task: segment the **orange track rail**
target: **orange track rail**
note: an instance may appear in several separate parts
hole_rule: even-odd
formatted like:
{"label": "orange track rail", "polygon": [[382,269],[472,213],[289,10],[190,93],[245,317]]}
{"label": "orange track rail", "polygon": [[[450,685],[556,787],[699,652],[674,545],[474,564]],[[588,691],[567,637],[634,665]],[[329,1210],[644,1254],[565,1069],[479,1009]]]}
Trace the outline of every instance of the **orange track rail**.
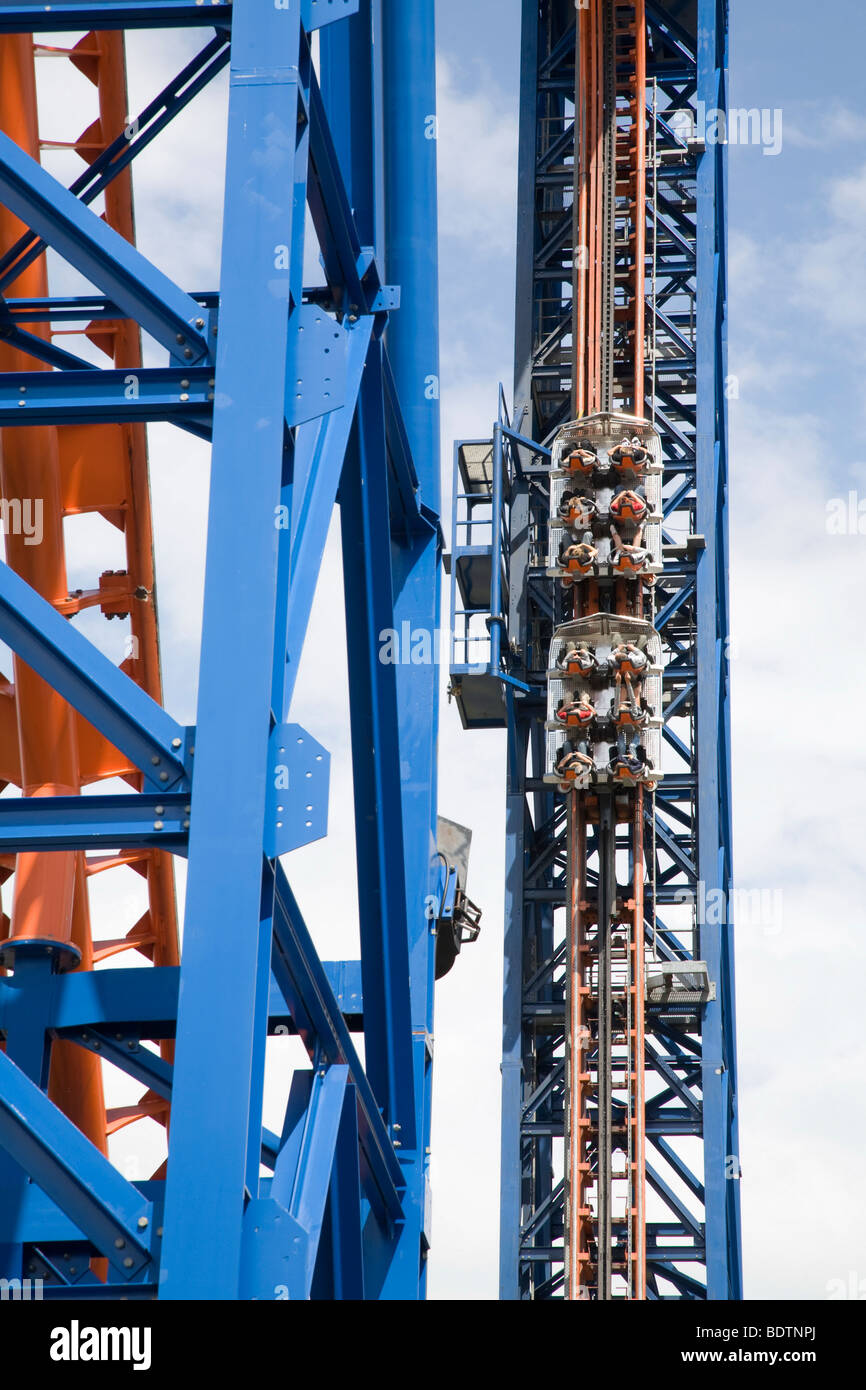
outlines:
{"label": "orange track rail", "polygon": [[[44,536],[40,545],[25,545],[23,536],[6,535],[7,562],[69,619],[84,608],[98,605],[106,618],[129,616],[128,655],[121,667],[156,700],[162,700],[154,578],[153,542],[145,426],[112,424],[3,430],[0,439],[0,483],[5,498],[42,499]],[[0,934],[15,938],[42,937],[77,946],[85,970],[120,952],[135,950],[157,965],[176,965],[179,957],[172,856],[162,851],[135,851],[94,858],[81,852],[20,853],[0,865],[4,879],[14,872],[11,915],[2,919]],[[127,125],[126,67],[121,33],[90,33],[69,50],[35,48],[31,36],[0,37],[0,127],[35,159],[46,145],[70,144],[87,163],[99,156]],[[75,794],[85,785],[119,776],[140,790],[141,773],[16,657],[12,677],[0,689],[0,778],[28,795]],[[103,1152],[110,1134],[145,1115],[167,1124],[169,1103],[149,1093],[133,1105],[106,1112],[99,1059],[63,1041],[53,1044],[50,1095]],[[95,87],[99,114],[74,141],[43,140],[38,127],[35,66],[42,53],[55,60],[62,52]],[[124,533],[126,573],[95,572],[93,589],[69,595],[63,528],[64,517],[97,512]],[[92,875],[126,867],[145,877],[148,908],[136,922],[122,923],[113,939],[93,941],[88,887]],[[135,323],[99,321],[89,326],[86,336],[119,367],[141,366],[140,333]],[[130,241],[135,240],[131,183],[128,169],[115,178],[105,192],[105,220]],[[49,292],[44,255],[23,271],[9,291],[12,297],[43,297]],[[17,350],[0,347],[0,371],[36,370],[41,365]],[[16,218],[0,207],[0,251],[5,252],[25,230]],[[48,336],[48,325],[34,328]]]}
{"label": "orange track rail", "polygon": [[[577,13],[574,350],[574,409],[577,418],[602,409],[601,356],[603,266],[602,205],[603,178],[604,5],[613,4],[613,34],[616,56],[616,239],[628,242],[627,272],[617,280],[618,300],[614,316],[622,346],[616,357],[621,370],[615,385],[615,406],[640,417],[644,415],[645,355],[646,20],[644,0],[593,0]],[[566,1299],[590,1299],[597,1291],[596,1234],[592,1193],[598,1138],[591,1107],[597,1099],[598,1075],[590,1059],[597,1008],[598,926],[586,897],[587,826],[598,812],[589,793],[572,793],[568,808],[569,884],[567,943],[566,1065],[568,1078],[566,1126]],[[626,1260],[613,1266],[624,1280],[629,1300],[646,1298],[644,1026],[644,792],[639,786],[628,796],[629,810],[618,817],[629,826],[633,872],[622,923],[627,933],[625,978],[616,992],[626,1007],[626,1028],[616,1035],[614,1054],[624,1070],[621,1083],[614,1077],[615,1090],[628,1096],[627,1171],[629,1181]],[[649,617],[642,584],[621,580],[615,584],[614,611]],[[598,585],[588,584],[574,588],[574,617],[598,611]]]}

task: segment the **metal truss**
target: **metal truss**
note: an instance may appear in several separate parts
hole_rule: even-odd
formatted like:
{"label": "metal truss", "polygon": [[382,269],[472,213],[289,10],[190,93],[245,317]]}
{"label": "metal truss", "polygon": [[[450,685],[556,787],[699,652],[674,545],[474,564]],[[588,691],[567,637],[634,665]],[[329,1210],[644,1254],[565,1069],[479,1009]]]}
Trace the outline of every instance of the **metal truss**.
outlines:
{"label": "metal truss", "polygon": [[[647,1297],[724,1300],[741,1296],[734,992],[730,905],[731,857],[727,639],[725,244],[725,149],[696,139],[687,113],[724,109],[727,21],[725,0],[646,0],[647,105],[645,415],[661,433],[664,455],[664,572],[657,587],[655,625],[663,640],[665,774],[644,831],[647,865],[646,931],[658,957],[674,969],[705,960],[714,997],[675,1007],[648,992],[646,1025]],[[565,0],[526,0],[523,7],[514,420],[501,407],[492,445],[468,441],[458,448],[455,495],[453,687],[468,727],[508,726],[502,1146],[501,1298],[561,1298],[563,1283],[563,1160],[567,857],[566,807],[542,781],[544,681],[548,644],[560,601],[539,559],[537,542],[545,524],[544,444],[575,411],[574,352],[579,267],[574,191],[576,60],[575,6]],[[614,392],[627,396],[626,369],[618,370]],[[615,271],[625,266],[626,244],[614,248]],[[725,904],[721,912],[703,912],[706,901]],[[474,621],[476,643],[460,645]]]}
{"label": "metal truss", "polygon": [[[180,854],[188,860],[183,956],[136,970],[99,968],[45,903],[0,942],[0,1277],[43,1277],[46,1297],[212,1299],[421,1298],[425,1285],[436,908],[450,880],[436,851],[436,666],[382,662],[384,630],[438,631],[439,491],[437,279],[433,29],[433,0],[286,0],[280,3],[60,2],[2,6],[0,34],[88,33],[72,60],[94,62],[116,29],[205,27],[201,51],[126,129],[105,130],[84,175],[67,189],[10,135],[0,135],[0,202],[26,229],[0,256],[0,338],[44,369],[0,371],[0,426],[8,431],[88,429],[84,478],[123,431],[166,420],[212,443],[212,455],[197,725],[180,727],[136,667],[120,669],[70,621],[87,601],[124,616],[136,595],[111,592],[48,599],[12,564],[0,564],[0,639],[115,756],[103,776],[125,774],[130,792],[5,796],[0,803],[0,856],[5,867],[74,852],[83,870]],[[340,511],[348,643],[361,961],[320,961],[292,890],[290,851],[326,833],[329,754],[289,716],[300,657],[335,503]],[[132,245],[130,231],[89,207],[227,63],[230,76],[221,277],[218,289],[192,294],[174,283]],[[100,1075],[101,1058],[147,1088],[138,1115],[158,1109],[170,1131],[167,1165],[147,1181],[128,1181],[111,1162],[109,1119],[98,1106],[92,1134],[79,1123],[75,1094],[57,1093],[50,1080],[60,1049],[83,1059],[70,1090]],[[281,1134],[262,1129],[267,1035],[288,1030],[302,1038],[312,1069],[294,1072]],[[110,368],[97,369],[52,341],[62,324],[121,334]],[[92,285],[92,294],[57,299],[25,278],[50,247]],[[325,283],[306,289],[302,278],[311,225]],[[142,329],[168,354],[164,367],[142,367],[137,346]],[[364,1065],[352,1038],[363,1031]]]}

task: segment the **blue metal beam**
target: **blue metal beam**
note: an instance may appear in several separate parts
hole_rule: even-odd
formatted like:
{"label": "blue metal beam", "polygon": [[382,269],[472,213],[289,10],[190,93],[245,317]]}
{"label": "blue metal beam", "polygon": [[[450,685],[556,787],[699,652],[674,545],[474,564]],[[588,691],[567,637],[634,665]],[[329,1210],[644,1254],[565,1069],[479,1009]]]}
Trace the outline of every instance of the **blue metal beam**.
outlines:
{"label": "blue metal beam", "polygon": [[[49,6],[38,0],[29,3],[5,3],[0,10],[0,32],[55,32],[121,29],[195,27],[204,26],[229,29],[235,7],[228,0],[53,0]],[[308,33],[354,14],[358,11],[359,0],[302,0],[301,11],[304,28]]]}
{"label": "blue metal beam", "polygon": [[185,748],[187,733],[162,708],[7,565],[0,563],[0,637],[36,672],[145,773],[146,780],[166,790],[186,781]]}
{"label": "blue metal beam", "polygon": [[171,422],[206,440],[210,440],[213,403],[213,367],[117,369],[98,369],[87,363],[85,368],[71,372],[27,372],[0,378],[0,427],[18,428],[24,426],[149,421]]}
{"label": "blue metal beam", "polygon": [[[245,3],[234,5],[217,370],[195,772],[171,1142],[168,1162],[161,1298],[239,1298],[245,1191],[257,1196],[263,1076],[272,929],[273,880],[263,861],[269,750],[279,536],[274,517],[281,498],[286,446],[284,419],[288,354],[288,310],[301,293],[296,247],[303,236],[303,206],[296,206],[298,139],[303,138],[300,6],[291,0],[284,10]],[[247,456],[254,432],[255,464],[238,488],[238,460]],[[257,352],[249,351],[249,324],[256,325]],[[189,1201],[191,1174],[196,1174],[196,1201]],[[198,1161],[203,1146],[209,1156],[206,1166]]]}
{"label": "blue metal beam", "polygon": [[4,853],[70,849],[121,849],[147,846],[184,854],[188,838],[189,816],[189,792],[94,795],[62,797],[22,797],[0,798],[0,846]]}
{"label": "blue metal beam", "polygon": [[32,1178],[128,1280],[137,1275],[150,1261],[151,1208],[134,1186],[121,1175],[10,1058],[0,1052],[0,1145]]}
{"label": "blue metal beam", "polygon": [[113,300],[176,358],[193,362],[210,359],[212,352],[206,329],[206,313],[130,243],[94,213],[6,135],[0,132],[0,200],[93,284]]}
{"label": "blue metal beam", "polygon": [[277,865],[274,911],[273,967],[276,980],[289,1007],[297,1030],[313,1058],[320,1056],[329,1065],[346,1064],[357,1091],[360,1139],[370,1174],[381,1195],[375,1203],[390,1219],[399,1220],[402,1211],[399,1193],[404,1181],[392,1142],[368,1077],[360,1062],[323,965],[318,957],[284,871]]}
{"label": "blue metal beam", "polygon": [[[218,34],[128,125],[70,186],[70,191],[88,206],[223,68],[230,58],[227,35]],[[38,257],[46,243],[28,230],[0,258],[0,291],[17,279],[25,267]]]}

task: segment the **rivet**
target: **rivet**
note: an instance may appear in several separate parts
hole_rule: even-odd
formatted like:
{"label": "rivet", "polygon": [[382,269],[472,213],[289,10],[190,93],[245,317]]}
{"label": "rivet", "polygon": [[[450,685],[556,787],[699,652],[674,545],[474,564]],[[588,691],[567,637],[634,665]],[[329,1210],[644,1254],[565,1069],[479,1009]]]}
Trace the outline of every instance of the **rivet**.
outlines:
{"label": "rivet", "polygon": [[171,746],[176,749],[181,747],[181,740],[179,737],[175,737],[172,741]]}
{"label": "rivet", "polygon": [[163,782],[168,781],[169,775],[166,771],[161,771],[159,775],[159,779]]}
{"label": "rivet", "polygon": [[155,808],[155,813],[158,815],[162,815],[164,812],[164,807],[161,805],[157,805]]}
{"label": "rivet", "polygon": [[161,831],[164,827],[164,822],[161,820],[155,820],[153,827],[155,831]]}
{"label": "rivet", "polygon": [[151,760],[152,765],[158,766],[161,761],[159,755],[152,755]]}
{"label": "rivet", "polygon": [[134,1261],[132,1257],[128,1256],[123,1259],[123,1264],[125,1268],[130,1268],[134,1266]]}
{"label": "rivet", "polygon": [[182,390],[187,390],[190,384],[188,379],[181,379],[180,385]]}
{"label": "rivet", "polygon": [[121,1249],[125,1248],[126,1243],[123,1237],[116,1238],[114,1243],[116,1248],[120,1250]]}
{"label": "rivet", "polygon": [[195,326],[200,329],[204,327],[204,319],[200,317],[195,320]]}
{"label": "rivet", "polygon": [[193,355],[191,348],[185,348],[183,356],[187,359],[191,359]]}
{"label": "rivet", "polygon": [[147,1217],[143,1216],[138,1218],[137,1226],[138,1224],[138,1229],[142,1230],[146,1229],[149,1223]]}
{"label": "rivet", "polygon": [[189,400],[189,396],[187,392],[182,392],[180,395],[180,399],[182,402],[186,402]]}

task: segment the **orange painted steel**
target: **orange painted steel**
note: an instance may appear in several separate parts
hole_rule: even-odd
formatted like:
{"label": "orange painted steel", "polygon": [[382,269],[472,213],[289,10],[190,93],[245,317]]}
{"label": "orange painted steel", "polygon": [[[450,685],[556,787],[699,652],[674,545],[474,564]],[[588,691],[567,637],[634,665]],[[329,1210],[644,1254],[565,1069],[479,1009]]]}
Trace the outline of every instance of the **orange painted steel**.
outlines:
{"label": "orange painted steel", "polygon": [[[615,208],[618,241],[628,247],[627,264],[617,275],[618,300],[613,318],[628,346],[616,352],[620,369],[615,385],[616,405],[637,417],[644,414],[645,349],[646,159],[646,21],[644,0],[623,4],[613,0],[613,40],[617,57]],[[603,273],[604,95],[604,0],[594,0],[577,14],[575,185],[576,226],[574,240],[574,350],[573,403],[576,418],[602,409],[601,354]]]}
{"label": "orange painted steel", "polygon": [[[0,439],[0,480],[5,498],[42,499],[44,532],[41,545],[27,545],[25,536],[6,535],[7,562],[69,619],[87,607],[98,607],[106,618],[129,619],[127,654],[121,668],[156,700],[162,698],[145,425],[104,424],[3,430]],[[133,949],[158,965],[176,965],[179,959],[173,866],[168,852],[134,851],[96,856],[65,852],[22,853],[0,864],[2,877],[15,873],[11,914],[1,929],[14,938],[38,937],[73,943],[81,953],[81,970],[121,953]],[[90,163],[127,127],[126,67],[121,33],[89,33],[70,50],[35,48],[31,35],[0,36],[0,127],[34,159],[45,148],[70,147]],[[0,686],[0,777],[30,795],[74,794],[93,782],[119,776],[140,790],[141,773],[63,700],[15,657],[14,680]],[[50,1095],[104,1152],[109,1134],[145,1115],[167,1124],[169,1103],[148,1093],[135,1104],[106,1112],[100,1060],[67,1042],[53,1045]],[[36,58],[44,54],[56,61],[69,60],[96,89],[97,117],[84,132],[71,140],[39,138],[36,92]],[[94,585],[83,593],[69,594],[63,531],[64,518],[96,512],[124,534],[126,571],[94,570]],[[95,873],[115,873],[125,867],[146,879],[147,910],[110,940],[92,938],[88,884]],[[140,331],[133,322],[97,320],[85,329],[88,339],[118,367],[133,369],[141,365]],[[130,241],[135,240],[131,177],[127,168],[105,190],[105,220]],[[44,255],[23,270],[9,291],[12,297],[43,297],[49,292]],[[0,370],[33,371],[43,365],[18,350],[0,347]],[[0,252],[5,252],[27,229],[0,207]],[[32,325],[32,331],[50,337],[49,325]]]}
{"label": "orange painted steel", "polygon": [[[602,409],[601,354],[604,232],[602,221],[604,170],[604,9],[611,5],[616,65],[615,213],[617,249],[628,248],[617,267],[615,407],[642,418],[645,398],[646,114],[646,21],[644,0],[590,0],[590,6],[578,10],[575,110],[575,234],[573,399],[576,418]],[[597,1100],[599,1077],[593,1058],[599,1007],[598,933],[586,887],[588,826],[598,815],[597,802],[590,792],[574,792],[568,798],[568,876],[566,1004],[565,1298],[583,1301],[597,1295],[597,1236],[592,1192],[598,1156]],[[615,821],[629,828],[632,872],[622,913],[626,936],[624,977],[616,978],[613,994],[627,1021],[616,1034],[614,1088],[627,1096],[625,1259],[611,1262],[630,1300],[646,1299],[644,849],[645,790],[639,786],[615,799]],[[651,602],[640,581],[616,580],[611,608],[618,613],[651,618]],[[598,584],[574,586],[574,618],[589,616],[599,610]]]}

